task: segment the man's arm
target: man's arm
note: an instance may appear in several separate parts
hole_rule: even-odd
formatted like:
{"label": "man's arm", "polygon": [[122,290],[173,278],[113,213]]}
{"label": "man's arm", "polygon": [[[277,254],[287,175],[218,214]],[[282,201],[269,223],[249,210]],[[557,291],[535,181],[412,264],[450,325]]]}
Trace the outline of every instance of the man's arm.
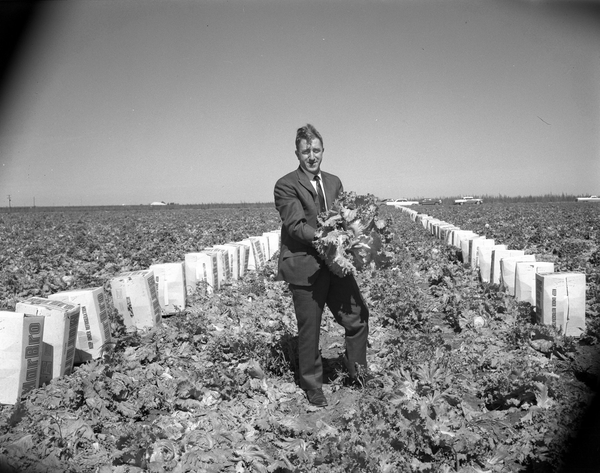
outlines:
{"label": "man's arm", "polygon": [[275,205],[281,217],[284,230],[295,240],[307,245],[311,245],[314,238],[316,229],[307,223],[307,217],[296,186],[288,180],[284,179],[280,179],[277,183],[274,190]]}

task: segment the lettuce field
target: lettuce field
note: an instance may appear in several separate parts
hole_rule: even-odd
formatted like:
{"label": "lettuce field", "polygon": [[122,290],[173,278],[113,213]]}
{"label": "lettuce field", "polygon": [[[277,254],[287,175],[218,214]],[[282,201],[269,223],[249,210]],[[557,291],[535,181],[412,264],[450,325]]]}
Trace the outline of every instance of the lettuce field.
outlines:
{"label": "lettuce field", "polygon": [[[600,416],[595,397],[600,387],[600,364],[597,356],[600,338],[600,205],[569,203],[423,207],[422,212],[554,263],[556,270],[586,273],[586,331],[578,338],[564,337],[552,327],[535,324],[531,304],[518,302],[495,285],[480,282],[477,272],[463,263],[459,251],[429,234],[400,210],[382,206],[379,213],[389,219],[392,238],[386,248],[390,262],[382,269],[366,268],[356,277],[370,309],[369,374],[359,386],[347,384],[342,370],[343,332],[326,311],[321,340],[329,405],[323,409],[311,407],[294,381],[297,362],[295,315],[286,283],[275,281],[276,260],[209,295],[200,291],[189,297],[187,308],[165,319],[157,329],[129,332],[116,312],[111,313],[112,345],[105,347],[103,358],[78,365],[72,373],[26,394],[17,405],[0,406],[0,473],[8,472],[340,472],[419,472],[436,473],[597,471],[600,449]],[[279,217],[273,207],[244,209],[156,209],[2,213],[0,217],[0,310],[14,310],[16,303],[30,296],[44,296],[69,289],[103,286],[110,300],[110,278],[122,272],[149,268],[150,264],[183,261],[184,255],[212,245],[240,240],[279,227]]]}

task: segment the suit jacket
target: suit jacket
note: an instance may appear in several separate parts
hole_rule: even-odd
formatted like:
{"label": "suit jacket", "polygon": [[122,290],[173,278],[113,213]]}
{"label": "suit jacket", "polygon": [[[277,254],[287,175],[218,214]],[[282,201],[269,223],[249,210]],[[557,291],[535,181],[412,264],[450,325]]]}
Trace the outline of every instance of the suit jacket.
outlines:
{"label": "suit jacket", "polygon": [[[319,273],[325,266],[312,244],[317,226],[317,216],[319,212],[319,207],[317,194],[306,174],[300,168],[284,176],[277,181],[274,191],[275,205],[282,219],[281,242],[277,279],[285,281],[292,284],[304,286],[312,285],[316,280]],[[329,208],[344,189],[339,178],[332,174],[321,171],[322,181],[327,203]]]}

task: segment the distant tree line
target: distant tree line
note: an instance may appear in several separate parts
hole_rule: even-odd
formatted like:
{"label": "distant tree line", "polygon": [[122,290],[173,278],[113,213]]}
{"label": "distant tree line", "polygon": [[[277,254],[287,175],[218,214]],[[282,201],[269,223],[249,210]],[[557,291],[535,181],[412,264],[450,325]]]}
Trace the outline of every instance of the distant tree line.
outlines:
{"label": "distant tree line", "polygon": [[[482,195],[470,195],[473,197],[483,199],[484,203],[524,203],[547,202],[576,202],[578,197],[586,196],[591,194],[580,195],[560,193],[562,194],[551,194],[537,195],[530,195],[524,196],[520,195],[514,196],[510,196],[501,194],[493,195],[486,194]],[[441,197],[437,196],[434,199],[441,199],[444,204],[453,204],[456,199],[462,199],[466,194],[461,195]],[[411,198],[407,200],[419,201],[423,198]]]}
{"label": "distant tree line", "polygon": [[263,208],[274,207],[274,202],[258,202],[254,203],[244,202],[238,203],[213,203],[191,204],[177,204],[171,203],[167,204],[167,207],[185,208],[200,209],[208,209],[231,208]]}
{"label": "distant tree line", "polygon": [[42,206],[30,207],[0,207],[0,213],[21,212],[58,212],[81,211],[111,211],[134,210],[157,211],[173,209],[199,209],[252,208],[265,208],[274,207],[274,202],[258,202],[254,203],[244,202],[238,203],[212,203],[190,204],[184,204],[168,203],[167,205],[153,206],[147,204],[131,205],[84,206],[50,206],[46,207]]}
{"label": "distant tree line", "polygon": [[[237,203],[210,203],[188,204],[167,203],[166,205],[156,206],[152,206],[147,204],[129,205],[87,206],[64,206],[42,207],[38,206],[28,207],[0,207],[0,213],[19,212],[56,212],[79,211],[91,211],[102,210],[106,211],[123,210],[150,210],[154,211],[158,210],[175,209],[213,209],[236,208],[265,208],[274,207],[273,202],[241,202]],[[484,203],[524,203],[547,202],[577,202],[577,197],[588,196],[592,194],[550,194],[541,195],[515,196],[510,196],[501,194],[493,195],[486,194],[482,195],[472,195],[474,197],[483,199]],[[453,204],[455,199],[463,198],[462,194],[457,196],[443,197],[434,197],[442,200],[444,204]],[[408,199],[419,201],[421,198]]]}
{"label": "distant tree line", "polygon": [[[472,197],[477,197],[483,199],[484,203],[523,203],[546,202],[572,202],[577,201],[577,197],[581,197],[581,195],[567,194],[563,193],[559,194],[551,194],[537,195],[530,195],[524,196],[520,195],[516,196],[510,196],[501,194],[493,195],[475,195]],[[462,197],[463,196],[458,196],[454,197],[450,197],[442,200],[451,202]]]}

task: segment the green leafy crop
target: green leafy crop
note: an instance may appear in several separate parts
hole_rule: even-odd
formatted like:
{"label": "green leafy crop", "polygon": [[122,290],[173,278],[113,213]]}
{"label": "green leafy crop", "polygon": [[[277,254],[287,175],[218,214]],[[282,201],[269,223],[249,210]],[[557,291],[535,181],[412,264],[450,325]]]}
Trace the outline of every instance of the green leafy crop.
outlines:
{"label": "green leafy crop", "polygon": [[389,238],[388,222],[377,215],[380,203],[374,195],[357,195],[353,192],[345,192],[340,195],[329,210],[318,217],[319,224],[314,245],[330,270],[339,277],[357,273],[368,267],[381,268],[389,262],[389,257],[384,248],[384,244]]}

